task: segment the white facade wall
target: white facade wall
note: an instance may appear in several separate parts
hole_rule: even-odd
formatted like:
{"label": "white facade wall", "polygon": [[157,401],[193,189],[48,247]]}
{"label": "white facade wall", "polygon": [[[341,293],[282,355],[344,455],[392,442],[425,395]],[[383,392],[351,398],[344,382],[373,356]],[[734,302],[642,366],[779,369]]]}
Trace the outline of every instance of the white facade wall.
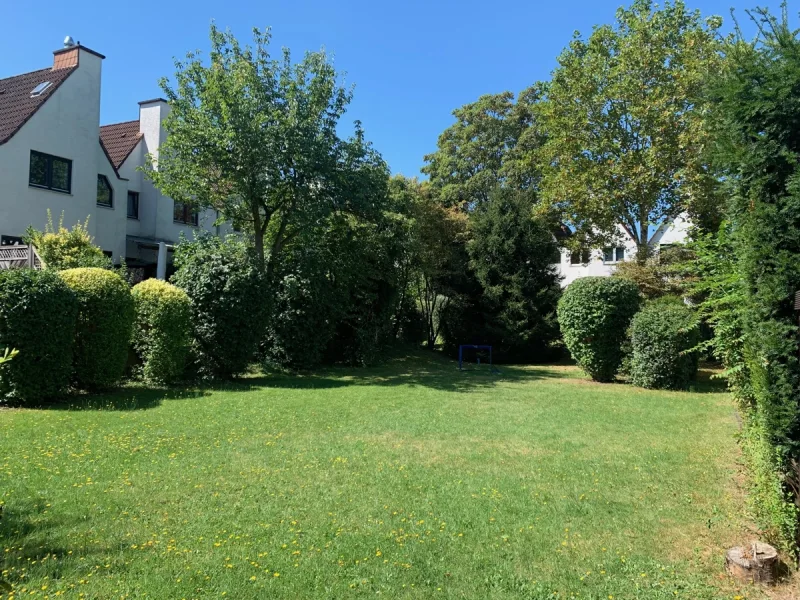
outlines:
{"label": "white facade wall", "polygon": [[[557,265],[559,273],[562,277],[561,286],[565,287],[577,279],[589,276],[611,276],[614,272],[618,263],[616,261],[608,262],[604,261],[604,254],[602,249],[591,249],[588,263],[571,264],[571,252],[565,249],[561,249],[561,262]],[[659,229],[653,236],[651,243],[655,250],[662,245],[682,243],[686,241],[690,224],[686,215],[681,215],[673,221]],[[625,231],[623,227],[618,226],[620,240],[615,247],[625,247],[625,261],[634,259],[636,252],[636,244]]]}
{"label": "white facade wall", "polygon": [[[117,259],[124,246],[115,235],[105,235],[106,231],[119,232],[124,224],[116,210],[100,215],[101,209],[97,205],[97,175],[102,172],[107,175],[117,197],[127,195],[126,182],[118,180],[99,143],[100,88],[102,58],[79,48],[79,66],[51,95],[13,137],[0,147],[0,235],[21,236],[29,225],[43,229],[47,221],[47,210],[51,210],[56,226],[63,212],[65,226],[72,226],[89,218],[89,229],[103,249],[112,251]],[[29,186],[30,154],[32,150],[72,160],[72,186],[69,194]]]}
{"label": "white facade wall", "polygon": [[[161,99],[141,103],[139,109],[139,127],[143,136],[116,173],[100,142],[100,115],[102,58],[79,47],[79,67],[67,77],[11,139],[0,146],[0,235],[21,237],[29,225],[42,230],[46,224],[48,208],[57,227],[62,214],[64,226],[70,227],[89,218],[89,231],[98,246],[111,253],[115,264],[123,257],[155,263],[157,254],[152,248],[160,242],[176,244],[182,235],[191,240],[200,228],[219,235],[231,233],[230,225],[215,226],[216,210],[201,210],[198,227],[174,222],[174,202],[159,192],[141,171],[148,153],[157,157],[160,145],[167,135],[162,124],[169,112],[169,105]],[[72,160],[71,193],[64,193],[29,186],[30,150]],[[113,189],[113,207],[97,206],[97,176],[105,175]],[[139,193],[139,219],[127,218],[127,190]]]}

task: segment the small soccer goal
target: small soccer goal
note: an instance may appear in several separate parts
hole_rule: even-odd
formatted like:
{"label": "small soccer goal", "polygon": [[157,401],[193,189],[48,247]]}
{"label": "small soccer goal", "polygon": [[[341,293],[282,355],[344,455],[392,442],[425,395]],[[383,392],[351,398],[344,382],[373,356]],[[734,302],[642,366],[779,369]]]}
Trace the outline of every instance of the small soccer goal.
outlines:
{"label": "small soccer goal", "polygon": [[491,373],[500,373],[494,368],[492,360],[492,345],[459,345],[459,351],[458,367],[460,371],[469,370],[475,370],[484,369]]}

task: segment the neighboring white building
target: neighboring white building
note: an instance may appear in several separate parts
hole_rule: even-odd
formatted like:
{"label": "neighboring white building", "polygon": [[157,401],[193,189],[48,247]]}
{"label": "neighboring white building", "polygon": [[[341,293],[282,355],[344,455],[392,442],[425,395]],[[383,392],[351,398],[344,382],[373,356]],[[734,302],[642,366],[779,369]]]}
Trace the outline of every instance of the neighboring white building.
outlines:
{"label": "neighboring white building", "polygon": [[0,80],[0,245],[17,244],[29,224],[43,230],[50,209],[56,224],[63,212],[65,226],[71,226],[89,217],[89,228],[97,243],[117,264],[123,256],[130,266],[142,268],[147,276],[156,276],[159,248],[165,263],[172,246],[183,232],[190,240],[198,227],[220,234],[215,212],[208,210],[197,214],[164,196],[139,171],[148,153],[156,155],[165,135],[162,123],[170,110],[165,100],[157,99],[140,102],[137,120],[100,127],[102,55],[68,39],[63,48],[55,51],[52,67]]}
{"label": "neighboring white building", "polygon": [[[590,276],[608,276],[612,275],[618,264],[623,261],[633,259],[636,252],[636,244],[623,228],[619,226],[619,237],[620,241],[617,246],[591,250],[573,251],[562,249],[561,254],[561,260],[558,266],[559,273],[563,278],[561,284],[564,288],[578,278]],[[685,216],[680,216],[673,221],[661,226],[655,233],[650,243],[654,250],[670,245],[684,243],[690,226]]]}

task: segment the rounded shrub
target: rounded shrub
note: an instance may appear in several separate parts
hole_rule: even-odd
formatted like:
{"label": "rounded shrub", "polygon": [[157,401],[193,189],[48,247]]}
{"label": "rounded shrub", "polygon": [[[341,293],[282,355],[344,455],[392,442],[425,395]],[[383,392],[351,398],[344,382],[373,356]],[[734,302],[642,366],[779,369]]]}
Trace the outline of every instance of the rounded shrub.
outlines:
{"label": "rounded shrub", "polygon": [[180,378],[185,368],[191,337],[191,304],[188,296],[184,291],[169,283],[156,279],[148,279],[134,286],[131,291],[134,303],[135,315],[132,343],[133,348],[141,364],[141,374],[144,380],[156,383],[170,383]]}
{"label": "rounded shrub", "polygon": [[632,354],[630,366],[631,383],[640,387],[656,389],[686,389],[696,375],[698,367],[698,356],[696,352],[686,352],[700,343],[700,332],[696,324],[693,311],[685,305],[665,302],[659,302],[648,305],[635,315],[632,321],[630,331]]}
{"label": "rounded shrub", "polygon": [[61,271],[60,275],[77,296],[79,307],[75,339],[74,370],[73,375],[77,386],[86,389],[95,389],[107,387],[116,383],[123,375],[126,365],[134,313],[133,302],[127,283],[115,272],[99,268],[78,268]]}
{"label": "rounded shrub", "polygon": [[191,348],[192,358],[197,375],[204,378],[229,378],[244,372],[254,358],[264,334],[269,299],[266,288],[263,270],[243,242],[233,237],[223,240],[211,235],[203,235],[192,242],[183,242],[176,248],[175,263],[178,269],[171,279],[175,285],[185,291],[191,302],[192,340]]}
{"label": "rounded shrub", "polygon": [[78,305],[75,294],[54,271],[37,271],[30,269],[0,270],[0,351],[5,348],[16,348],[20,353],[6,365],[0,388],[0,396],[17,403],[30,403],[57,396],[65,392],[69,384],[72,367],[74,336]]}
{"label": "rounded shrub", "polygon": [[596,381],[612,381],[619,369],[623,356],[622,348],[631,319],[638,310],[640,300],[638,286],[627,280],[611,277],[584,277],[576,280],[565,289],[558,305],[558,319],[565,344],[575,361]]}

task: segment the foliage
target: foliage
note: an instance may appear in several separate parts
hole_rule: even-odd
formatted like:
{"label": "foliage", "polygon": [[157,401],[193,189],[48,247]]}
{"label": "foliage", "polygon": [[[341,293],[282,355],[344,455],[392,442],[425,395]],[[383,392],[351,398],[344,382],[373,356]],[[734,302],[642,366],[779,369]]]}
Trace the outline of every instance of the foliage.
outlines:
{"label": "foliage", "polygon": [[93,267],[107,269],[111,269],[113,264],[110,258],[104,255],[102,249],[94,244],[94,240],[88,230],[89,217],[82,223],[77,223],[71,230],[63,226],[64,214],[63,211],[57,227],[54,226],[52,215],[48,208],[48,220],[43,231],[36,230],[30,225],[26,231],[25,242],[34,245],[46,268],[58,271],[75,268],[86,268]]}
{"label": "foliage", "polygon": [[620,278],[598,277],[584,277],[576,280],[565,289],[558,305],[558,319],[564,341],[574,360],[596,381],[612,381],[622,361],[621,347],[625,339],[626,331],[639,306],[638,288],[631,282]]}
{"label": "foliage", "polygon": [[726,69],[713,82],[711,94],[715,102],[714,119],[718,141],[715,158],[727,199],[726,216],[729,222],[716,237],[704,241],[698,252],[706,270],[712,271],[705,308],[716,319],[715,350],[724,357],[732,388],[743,411],[745,430],[743,445],[751,478],[756,518],[776,545],[796,554],[800,533],[797,517],[800,506],[800,472],[790,467],[800,459],[800,342],[793,296],[800,287],[800,125],[796,118],[800,104],[796,91],[800,85],[800,39],[790,27],[785,9],[781,20],[760,9],[750,14],[760,33],[755,43],[742,40],[741,33],[726,46]]}
{"label": "foliage", "polygon": [[273,307],[263,346],[264,355],[268,362],[291,368],[307,368],[323,362],[330,363],[367,364],[373,362],[381,352],[397,335],[396,313],[399,308],[401,292],[408,284],[402,271],[403,254],[405,249],[405,222],[388,213],[386,217],[371,222],[344,215],[327,220],[326,224],[287,248],[277,269]]}
{"label": "foliage", "polygon": [[[302,375],[271,373],[228,387],[170,389],[135,388],[73,399],[78,408],[101,407],[107,410],[0,412],[0,455],[14,473],[2,493],[2,576],[17,588],[16,598],[73,598],[112,599],[126,589],[139,598],[218,598],[287,600],[371,596],[401,600],[442,597],[462,600],[574,598],[643,600],[753,598],[753,588],[720,576],[720,550],[743,533],[740,496],[731,492],[737,457],[734,439],[736,428],[725,393],[678,394],[620,386],[587,385],[576,368],[502,368],[499,376],[481,370],[459,372],[450,361],[430,352],[407,353],[370,369],[334,367]],[[55,578],[52,558],[26,560],[40,545],[59,550]],[[31,512],[37,504],[47,510],[30,531]],[[699,532],[687,557],[685,537],[674,532]],[[340,575],[355,568],[357,579]],[[185,569],[191,551],[191,573]]]}
{"label": "foliage", "polygon": [[686,389],[696,376],[698,365],[698,356],[695,349],[700,340],[700,336],[694,312],[688,306],[666,302],[656,302],[646,306],[633,317],[630,329],[632,356],[630,368],[631,381],[635,385],[646,388],[657,389]]}
{"label": "foliage", "polygon": [[712,328],[713,335],[698,347],[699,351],[710,350],[714,357],[721,362],[724,368],[723,376],[735,399],[743,411],[748,411],[752,405],[753,394],[751,389],[749,372],[744,356],[744,337],[741,308],[745,297],[741,278],[737,269],[737,261],[731,236],[731,224],[724,220],[718,231],[697,236],[689,245],[685,263],[678,265],[685,275],[688,294],[697,307],[699,317]]}
{"label": "foliage", "polygon": [[[437,191],[437,198],[447,206],[470,210],[488,202],[491,192],[500,185],[509,185],[515,189],[527,189],[534,185],[537,177],[535,168],[520,169],[518,155],[521,156],[525,148],[538,146],[537,129],[534,122],[532,107],[539,98],[538,87],[534,87],[521,93],[515,104],[512,92],[481,96],[478,100],[453,111],[457,121],[439,136],[436,152],[425,156],[426,166],[421,170],[430,177],[431,184]],[[519,152],[513,152],[519,145]]]}
{"label": "foliage", "polygon": [[684,264],[691,256],[691,252],[682,247],[661,248],[657,253],[649,256],[644,262],[632,261],[625,261],[618,264],[614,272],[613,276],[629,280],[636,284],[644,298],[650,300],[666,296],[682,295],[685,285],[683,276]]}
{"label": "foliage", "polygon": [[221,239],[209,234],[203,234],[193,241],[184,240],[176,247],[174,261],[177,270],[171,281],[186,293],[191,301],[192,341],[192,357],[197,375],[204,378],[229,378],[242,374],[252,361],[263,335],[269,300],[265,277],[259,262],[243,241],[236,237]]}
{"label": "foliage", "polygon": [[442,313],[452,300],[453,294],[450,283],[466,265],[459,259],[463,256],[464,242],[467,236],[467,217],[457,209],[445,207],[428,184],[396,175],[389,183],[390,197],[397,212],[405,217],[405,243],[400,264],[403,271],[402,275],[408,295],[413,298],[421,318],[425,341],[429,349],[434,349],[439,337]]}
{"label": "foliage", "polygon": [[747,499],[752,514],[756,516],[765,538],[770,540],[790,556],[798,554],[796,540],[800,508],[793,497],[792,490],[787,484],[787,475],[791,470],[784,452],[773,443],[768,428],[757,411],[745,411],[746,422],[739,439],[748,472],[748,495]]}
{"label": "foliage", "polygon": [[185,62],[176,62],[175,88],[164,78],[160,83],[172,110],[164,125],[168,135],[147,173],[161,191],[177,201],[218,210],[222,220],[229,220],[252,236],[258,258],[267,260],[268,275],[283,248],[298,234],[336,211],[369,212],[376,191],[384,190],[389,171],[381,158],[369,145],[357,121],[353,138],[341,139],[337,133],[339,121],[352,99],[352,92],[340,84],[340,78],[324,52],[308,52],[300,62],[293,65],[288,48],[278,60],[269,55],[270,32],[254,30],[254,48],[241,46],[231,33],[211,26],[209,64],[204,64],[198,53],[189,53]]}
{"label": "foliage", "polygon": [[55,272],[49,270],[13,269],[0,272],[0,347],[14,347],[21,353],[13,362],[5,365],[0,388],[0,394],[9,400],[19,403],[33,403],[60,395],[67,390],[72,370],[73,347],[78,305],[74,294]]}
{"label": "foliage", "polygon": [[642,263],[648,254],[653,224],[663,224],[689,208],[697,215],[714,207],[714,178],[706,163],[705,151],[711,139],[703,90],[707,77],[719,73],[721,60],[717,35],[722,20],[715,16],[702,23],[699,11],[689,11],[681,0],[666,2],[661,9],[650,0],[635,0],[630,8],[618,9],[616,25],[597,26],[586,40],[577,35],[560,57],[551,81],[544,85],[544,100],[536,104],[536,118],[542,130],[544,142],[537,157],[543,170],[542,187],[543,210],[554,209],[568,226],[583,233],[572,239],[594,238],[596,244],[613,242],[620,224],[638,246],[637,259]]}
{"label": "foliage", "polygon": [[133,302],[128,285],[116,272],[98,268],[77,268],[61,271],[59,275],[73,291],[78,301],[78,312],[74,353],[73,376],[78,387],[90,390],[111,387],[122,377],[126,365],[134,315]]}
{"label": "foliage", "polygon": [[188,295],[182,290],[169,283],[156,279],[148,279],[134,286],[131,291],[134,302],[135,316],[132,345],[142,365],[142,376],[144,380],[159,383],[170,383],[179,379],[184,372],[191,336],[191,305]]}
{"label": "foliage", "polygon": [[499,327],[498,335],[504,352],[527,361],[545,356],[547,349],[559,335],[556,308],[561,292],[558,273],[555,265],[558,261],[559,252],[549,223],[531,217],[534,205],[530,195],[509,190],[496,190],[484,208],[473,212],[470,221],[471,238],[468,247],[471,267],[483,290],[483,298],[488,309],[495,315],[493,326]]}

